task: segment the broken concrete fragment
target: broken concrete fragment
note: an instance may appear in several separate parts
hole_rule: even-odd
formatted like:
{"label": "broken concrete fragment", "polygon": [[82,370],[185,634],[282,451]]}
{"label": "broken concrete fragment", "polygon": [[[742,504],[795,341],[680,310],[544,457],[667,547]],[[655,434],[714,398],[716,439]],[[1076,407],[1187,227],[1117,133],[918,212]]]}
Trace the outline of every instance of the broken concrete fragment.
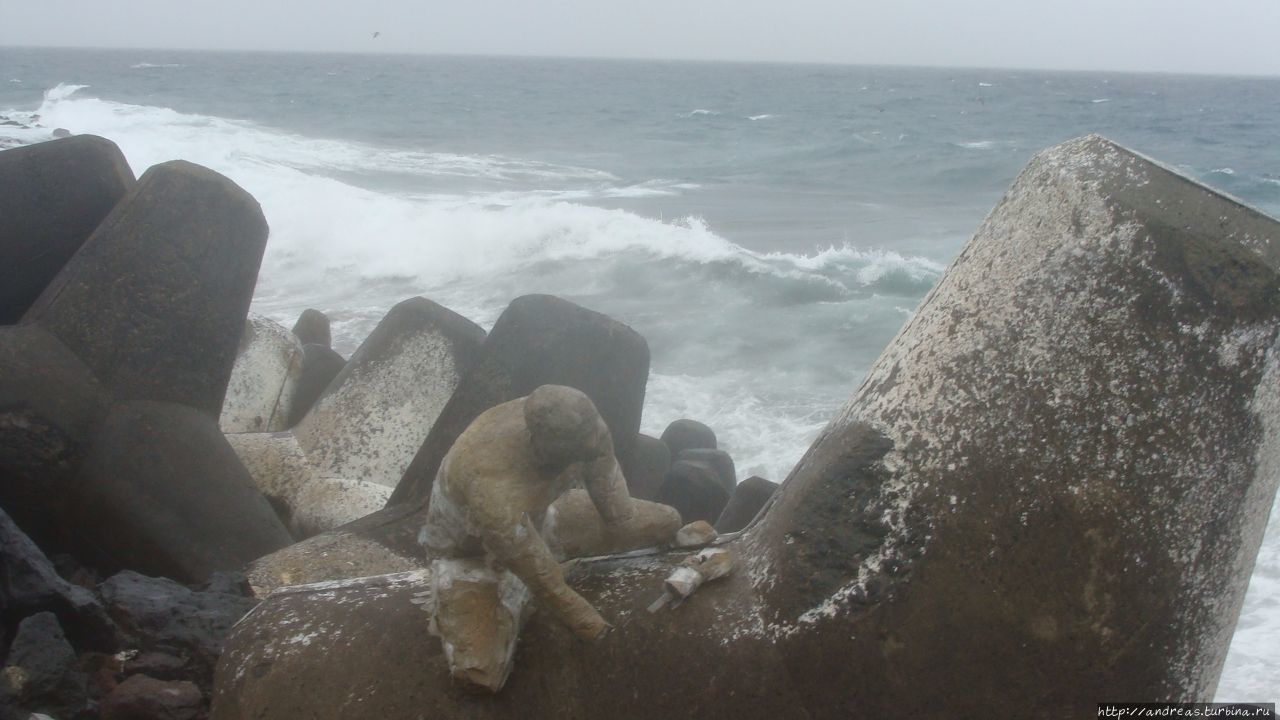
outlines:
{"label": "broken concrete fragment", "polygon": [[681,527],[677,532],[675,538],[675,546],[683,548],[701,546],[713,542],[718,536],[717,530],[704,520],[699,520]]}
{"label": "broken concrete fragment", "polygon": [[265,316],[251,314],[246,318],[237,354],[222,407],[219,424],[224,433],[279,432],[287,429],[303,368],[303,346],[290,332]]}

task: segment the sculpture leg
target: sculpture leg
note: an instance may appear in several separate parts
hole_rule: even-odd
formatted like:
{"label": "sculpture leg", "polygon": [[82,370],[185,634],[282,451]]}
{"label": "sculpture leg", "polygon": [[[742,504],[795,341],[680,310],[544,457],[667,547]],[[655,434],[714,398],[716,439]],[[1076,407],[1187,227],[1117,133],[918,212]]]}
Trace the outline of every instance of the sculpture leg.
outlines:
{"label": "sculpture leg", "polygon": [[496,571],[488,567],[483,558],[466,559],[437,559],[432,564],[432,579],[435,603],[430,626],[432,633],[440,637],[451,673],[455,680],[473,688],[496,692],[502,688],[511,670],[516,643],[525,617],[529,594],[523,583],[508,571]]}

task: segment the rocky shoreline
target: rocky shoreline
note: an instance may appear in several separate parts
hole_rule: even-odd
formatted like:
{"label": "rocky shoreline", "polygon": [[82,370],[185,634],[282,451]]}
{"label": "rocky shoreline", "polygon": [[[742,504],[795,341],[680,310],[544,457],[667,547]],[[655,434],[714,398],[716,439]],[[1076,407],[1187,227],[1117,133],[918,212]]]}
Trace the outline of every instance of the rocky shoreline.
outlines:
{"label": "rocky shoreline", "polygon": [[[424,297],[398,303],[348,360],[332,351],[325,314],[308,309],[291,330],[248,312],[268,229],[255,200],[223,176],[179,160],[150,168],[137,180],[117,148],[104,138],[82,136],[0,151],[0,456],[5,666],[0,717],[111,718],[417,717],[409,709],[431,707],[435,716],[810,717],[894,714],[1080,716],[1102,699],[1211,700],[1280,473],[1275,344],[1280,328],[1278,223],[1096,136],[1050,149],[1035,159],[782,487],[758,476],[742,480],[710,427],[675,418],[659,439],[638,432],[650,358],[646,340],[625,324],[557,297],[517,297],[489,331]],[[436,471],[454,439],[483,411],[550,383],[585,391],[607,423],[632,496],[675,506],[684,521],[716,526],[695,542],[734,549],[747,568],[676,611],[642,612],[684,550],[576,561],[570,581],[617,626],[603,643],[583,646],[535,616],[521,643],[518,669],[502,695],[481,701],[452,690],[425,621],[427,562],[417,538]],[[667,667],[672,653],[695,654],[717,669],[708,676]],[[636,703],[636,687],[664,687],[664,693]]]}

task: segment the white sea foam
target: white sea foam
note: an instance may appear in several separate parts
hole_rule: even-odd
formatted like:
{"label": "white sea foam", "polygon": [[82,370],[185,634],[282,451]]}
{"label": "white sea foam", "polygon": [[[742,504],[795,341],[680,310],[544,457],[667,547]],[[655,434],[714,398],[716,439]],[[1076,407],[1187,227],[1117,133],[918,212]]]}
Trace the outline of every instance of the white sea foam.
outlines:
{"label": "white sea foam", "polygon": [[1091,101],[1094,104],[1100,104],[1110,102],[1110,98],[1098,98]]}
{"label": "white sea foam", "polygon": [[754,121],[770,119],[777,117],[773,114],[760,114],[758,115],[748,116],[748,120]]}
{"label": "white sea foam", "polygon": [[700,109],[695,109],[685,115],[685,117],[710,116],[717,116],[721,114],[719,111],[699,108]]}
{"label": "white sea foam", "polygon": [[1219,702],[1247,702],[1274,701],[1280,694],[1280,629],[1280,497],[1272,509],[1266,534],[1261,546],[1215,698]]}
{"label": "white sea foam", "polygon": [[998,144],[996,141],[988,140],[984,140],[980,141],[962,142],[955,144],[959,147],[967,149],[988,150],[993,149]]}
{"label": "white sea foam", "polygon": [[178,68],[185,67],[185,65],[178,63],[155,63],[141,62],[130,66],[131,69],[147,69],[170,68]]}
{"label": "white sea foam", "polygon": [[711,426],[717,433],[719,446],[734,458],[739,481],[755,474],[778,483],[785,480],[791,469],[834,413],[812,398],[795,397],[780,405],[778,397],[767,397],[761,393],[761,377],[739,373],[710,382],[704,377],[651,373],[646,394],[646,411],[641,432],[658,437],[669,423],[679,418],[695,418]]}

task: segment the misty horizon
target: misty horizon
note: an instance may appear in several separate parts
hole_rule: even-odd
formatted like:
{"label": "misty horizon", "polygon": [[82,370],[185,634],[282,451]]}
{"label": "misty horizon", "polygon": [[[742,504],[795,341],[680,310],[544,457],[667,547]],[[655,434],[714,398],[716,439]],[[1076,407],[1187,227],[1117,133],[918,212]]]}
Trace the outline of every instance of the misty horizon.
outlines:
{"label": "misty horizon", "polygon": [[477,52],[439,52],[362,49],[334,50],[140,46],[76,46],[0,44],[0,49],[52,50],[80,52],[129,52],[296,55],[375,57],[395,57],[560,60],[710,64],[803,66],[972,71],[1114,74],[1257,78],[1280,78],[1280,72],[1238,72],[1234,71],[1103,68],[1021,65],[947,65],[905,62],[835,61],[768,59],[587,55]]}
{"label": "misty horizon", "polygon": [[832,0],[798,0],[784,5],[766,0],[701,0],[693,4],[667,0],[651,0],[643,5],[569,0],[532,4],[509,0],[425,4],[394,0],[374,0],[361,6],[281,0],[268,6],[246,0],[175,5],[155,0],[126,0],[110,6],[81,0],[50,0],[8,8],[0,31],[0,46],[195,51],[344,53],[445,56],[479,56],[766,63],[1268,76],[1280,76],[1280,45],[1273,40],[1280,23],[1280,4],[1266,0],[1224,0],[1212,6],[1173,5],[1155,0],[1080,0],[1067,4],[1029,6],[1012,0],[975,0],[954,4],[907,0],[888,5],[853,5]]}

